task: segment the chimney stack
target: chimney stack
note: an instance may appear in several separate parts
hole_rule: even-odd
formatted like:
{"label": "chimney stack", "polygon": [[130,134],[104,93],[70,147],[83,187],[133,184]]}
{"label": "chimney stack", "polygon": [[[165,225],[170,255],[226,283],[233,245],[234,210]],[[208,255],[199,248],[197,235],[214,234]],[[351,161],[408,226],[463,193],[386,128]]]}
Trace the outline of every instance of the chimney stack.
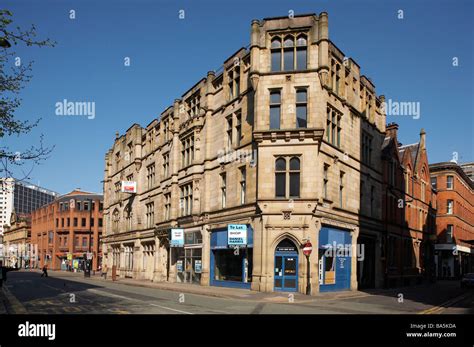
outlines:
{"label": "chimney stack", "polygon": [[386,127],[386,135],[392,138],[393,138],[397,139],[398,125],[397,123],[391,122],[393,123],[389,123]]}
{"label": "chimney stack", "polygon": [[426,144],[425,140],[426,142],[426,133],[424,129],[422,128],[420,132],[420,147],[421,149],[425,149]]}

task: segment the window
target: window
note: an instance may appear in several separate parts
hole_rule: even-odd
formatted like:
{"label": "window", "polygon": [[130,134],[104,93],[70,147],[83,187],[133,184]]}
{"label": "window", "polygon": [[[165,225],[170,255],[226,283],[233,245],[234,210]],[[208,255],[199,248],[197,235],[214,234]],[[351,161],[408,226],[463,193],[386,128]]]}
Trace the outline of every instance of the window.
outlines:
{"label": "window", "polygon": [[453,200],[447,200],[447,212],[445,213],[449,214],[453,214],[453,208],[454,204]]}
{"label": "window", "polygon": [[86,218],[81,218],[81,227],[86,227]]}
{"label": "window", "polygon": [[90,227],[94,227],[94,218],[90,218]]}
{"label": "window", "polygon": [[70,218],[65,219],[67,220],[67,227],[70,227]]}
{"label": "window", "polygon": [[190,165],[194,159],[194,135],[190,135],[181,141],[182,145],[181,158],[182,156],[182,167],[185,167]]}
{"label": "window", "polygon": [[394,160],[390,159],[388,162],[388,178],[389,184],[393,186],[395,185],[395,181],[396,163]]}
{"label": "window", "polygon": [[152,164],[147,167],[147,188],[149,189],[153,188],[155,181],[155,164]]}
{"label": "window", "polygon": [[60,227],[59,226],[59,218],[56,218],[56,228]]}
{"label": "window", "polygon": [[224,208],[226,207],[226,174],[224,173],[220,175],[221,185],[221,207]]}
{"label": "window", "polygon": [[200,95],[198,91],[197,93],[189,98],[186,102],[187,106],[187,110],[189,117],[192,117],[199,116],[200,108]]}
{"label": "window", "polygon": [[171,193],[169,193],[164,195],[165,199],[165,220],[169,220],[170,219],[171,207]]}
{"label": "window", "polygon": [[[89,202],[85,201],[84,203],[83,201],[83,205],[84,211],[88,211],[89,209]],[[120,186],[120,183],[119,184]]]}
{"label": "window", "polygon": [[75,236],[75,244],[74,242],[75,247],[78,247],[79,245],[79,237],[77,236]]}
{"label": "window", "polygon": [[232,116],[230,116],[226,118],[226,124],[227,142],[227,147],[230,149],[232,146]]}
{"label": "window", "polygon": [[74,217],[73,220],[73,226],[76,227],[78,226],[78,218]]}
{"label": "window", "polygon": [[362,162],[366,164],[371,165],[372,149],[372,136],[371,136],[367,133],[363,131],[362,134]]}
{"label": "window", "polygon": [[164,177],[168,177],[169,173],[169,153],[163,155],[163,175]]}
{"label": "window", "polygon": [[229,99],[233,99],[237,97],[240,93],[240,64],[237,63],[233,65],[232,69],[229,70],[228,75]]}
{"label": "window", "polygon": [[76,210],[81,211],[82,210],[81,207],[81,203],[82,202],[78,201],[76,203]]}
{"label": "window", "polygon": [[114,210],[112,217],[112,229],[115,233],[119,231],[119,214],[118,210]]}
{"label": "window", "polygon": [[270,129],[280,129],[280,125],[281,103],[281,97],[280,90],[274,90],[270,91]]}
{"label": "window", "polygon": [[337,147],[340,147],[341,125],[340,123],[341,121],[341,113],[340,113],[331,107],[328,106],[327,109],[326,140],[330,143]]}
{"label": "window", "polygon": [[450,224],[447,225],[446,236],[446,242],[448,243],[452,243],[453,241],[454,230],[454,226]]}
{"label": "window", "polygon": [[453,189],[454,185],[454,183],[453,176],[449,175],[447,177],[447,189]]}
{"label": "window", "polygon": [[337,94],[339,94],[340,78],[340,71],[341,67],[340,64],[333,59],[331,61],[331,75],[332,87],[333,91]]}
{"label": "window", "polygon": [[246,200],[246,168],[244,167],[240,169],[240,177],[241,175],[240,184],[240,202],[241,204],[245,204]]}
{"label": "window", "polygon": [[82,240],[82,246],[83,248],[87,247],[87,237],[83,237]]}
{"label": "window", "polygon": [[339,207],[342,208],[343,206],[343,198],[344,180],[344,172],[340,172],[339,181]]}
{"label": "window", "polygon": [[282,55],[282,51],[281,53],[282,48],[281,39],[280,37],[274,37],[271,42],[271,71],[273,72],[277,71],[281,71]]}
{"label": "window", "polygon": [[53,231],[49,231],[48,234],[48,243],[51,244],[53,243],[53,238],[54,236]]}
{"label": "window", "polygon": [[169,123],[168,119],[163,121],[163,136],[165,141],[168,141],[169,139]]}
{"label": "window", "polygon": [[431,185],[433,189],[437,189],[437,177],[431,177]]}
{"label": "window", "polygon": [[279,158],[276,160],[275,167],[275,194],[277,198],[284,198],[286,195],[286,160],[283,158]]}
{"label": "window", "polygon": [[146,204],[146,227],[148,228],[152,228],[154,225],[154,204],[153,202],[151,203]]}
{"label": "window", "polygon": [[241,113],[239,112],[237,113],[236,114],[236,124],[235,128],[236,132],[236,146],[240,146],[241,142],[242,132],[242,126],[241,122],[242,120]]}
{"label": "window", "polygon": [[98,220],[98,226],[101,227],[103,226],[103,220],[104,219],[100,218]]}
{"label": "window", "polygon": [[324,199],[328,199],[328,173],[329,165],[325,164],[324,163],[323,176],[323,197]]}
{"label": "window", "polygon": [[374,207],[375,200],[374,202],[375,196],[375,187],[373,186],[371,186],[370,207],[371,215],[373,217],[375,213],[375,205]]}
{"label": "window", "polygon": [[64,218],[61,218],[61,227],[64,227]]}
{"label": "window", "polygon": [[276,159],[275,164],[275,195],[277,198],[296,197],[300,197],[300,160],[296,157],[292,157],[289,161],[284,158],[280,158]]}
{"label": "window", "polygon": [[421,181],[421,201],[423,201],[424,202],[426,198],[426,183],[423,181]]}
{"label": "window", "polygon": [[[282,66],[284,71],[303,70],[307,68],[307,40],[306,35],[302,34],[296,36],[293,34],[284,36],[273,36],[271,43],[271,71],[275,72],[278,71],[282,71]],[[284,40],[282,46],[282,39]],[[295,42],[295,37],[296,39],[296,45]]]}
{"label": "window", "polygon": [[192,214],[192,206],[193,202],[192,199],[193,197],[192,184],[188,184],[181,187],[181,198],[180,200],[181,216],[184,216]]}
{"label": "window", "polygon": [[307,90],[305,89],[297,89],[296,92],[296,124],[297,128],[306,128],[307,126]]}

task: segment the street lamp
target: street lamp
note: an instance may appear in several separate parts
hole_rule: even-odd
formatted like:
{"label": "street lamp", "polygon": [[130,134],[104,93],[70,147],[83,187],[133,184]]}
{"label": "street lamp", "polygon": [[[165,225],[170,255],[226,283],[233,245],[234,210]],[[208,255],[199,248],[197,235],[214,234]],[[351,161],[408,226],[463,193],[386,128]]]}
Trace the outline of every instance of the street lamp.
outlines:
{"label": "street lamp", "polygon": [[86,254],[86,258],[84,262],[85,265],[84,270],[84,277],[90,277],[91,264],[89,263],[92,262],[88,259],[90,255],[91,251],[92,228],[92,204],[93,200],[90,198],[86,200],[89,202],[88,207],[90,212],[89,217],[89,232],[88,253]]}

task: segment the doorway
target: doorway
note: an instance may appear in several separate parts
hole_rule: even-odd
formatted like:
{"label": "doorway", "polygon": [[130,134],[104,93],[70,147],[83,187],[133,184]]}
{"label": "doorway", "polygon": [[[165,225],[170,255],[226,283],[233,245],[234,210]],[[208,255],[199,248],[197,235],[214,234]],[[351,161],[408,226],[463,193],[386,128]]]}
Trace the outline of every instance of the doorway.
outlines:
{"label": "doorway", "polygon": [[298,290],[298,252],[297,248],[293,242],[287,239],[285,239],[278,244],[275,251],[274,281],[274,290],[278,291],[293,292]]}

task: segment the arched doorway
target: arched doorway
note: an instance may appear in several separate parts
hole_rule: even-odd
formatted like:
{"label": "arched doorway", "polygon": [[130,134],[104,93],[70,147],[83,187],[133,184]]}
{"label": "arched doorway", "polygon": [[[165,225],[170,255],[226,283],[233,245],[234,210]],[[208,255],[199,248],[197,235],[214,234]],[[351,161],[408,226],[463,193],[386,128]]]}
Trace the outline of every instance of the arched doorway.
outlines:
{"label": "arched doorway", "polygon": [[297,291],[298,287],[298,250],[295,244],[290,239],[284,239],[277,245],[275,250],[274,275],[274,291]]}

